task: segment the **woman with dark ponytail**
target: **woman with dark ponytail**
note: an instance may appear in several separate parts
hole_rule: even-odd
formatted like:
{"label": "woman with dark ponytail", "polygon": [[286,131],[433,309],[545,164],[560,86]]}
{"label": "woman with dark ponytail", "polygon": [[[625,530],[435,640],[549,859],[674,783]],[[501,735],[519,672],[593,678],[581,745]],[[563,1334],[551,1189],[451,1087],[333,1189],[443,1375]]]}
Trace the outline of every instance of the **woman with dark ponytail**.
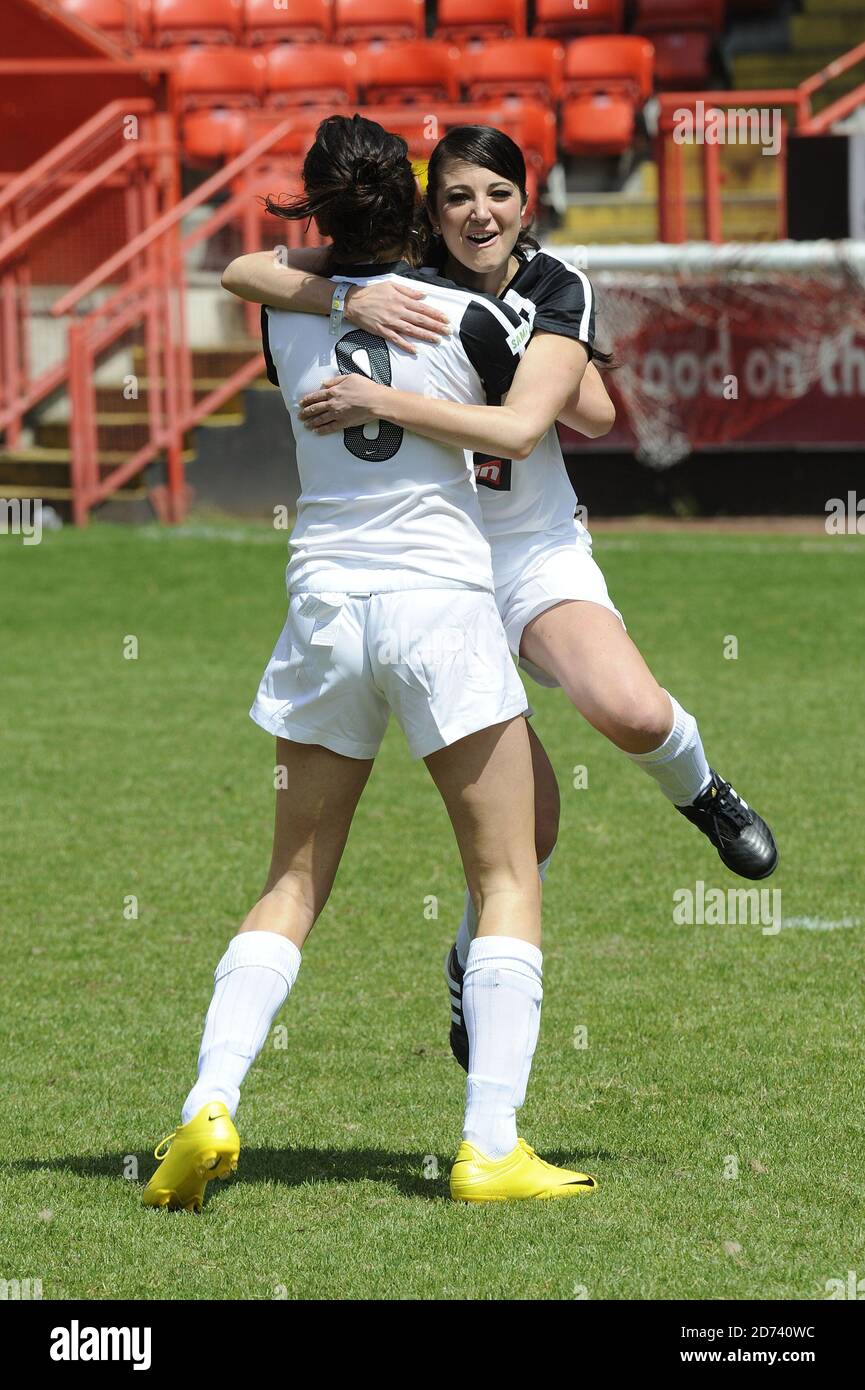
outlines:
{"label": "woman with dark ponytail", "polygon": [[298,973],[301,948],[328,898],[360,796],[393,711],[415,757],[424,759],[450,816],[480,921],[464,975],[471,1066],[462,1139],[450,1180],[454,1199],[478,1202],[574,1196],[595,1191],[592,1177],[545,1163],[517,1136],[516,1113],[523,1101],[538,1033],[541,1001],[540,894],[535,855],[532,761],[525,718],[526,701],[495,603],[491,558],[470,469],[459,444],[433,442],[385,422],[324,437],[302,428],[299,400],[337,372],[364,372],[402,392],[429,391],[465,405],[511,388],[519,357],[520,316],[486,297],[443,284],[428,290],[429,301],[451,331],[440,347],[425,344],[416,356],[390,349],[383,337],[342,326],[347,290],[385,278],[412,289],[412,269],[404,259],[414,230],[416,187],[404,142],[367,119],[334,116],[323,122],[304,164],[304,196],[275,207],[284,218],[315,218],[321,233],[332,238],[329,319],[264,309],[264,347],[270,379],[279,386],[294,425],[301,490],[288,570],[289,613],[251,709],[253,719],[277,738],[278,789],[272,858],[265,886],[219,964],[199,1056],[198,1074],[166,1153],[143,1195],[147,1205],[200,1209],[207,1181],[236,1168],[240,1143],[233,1121],[242,1083]]}

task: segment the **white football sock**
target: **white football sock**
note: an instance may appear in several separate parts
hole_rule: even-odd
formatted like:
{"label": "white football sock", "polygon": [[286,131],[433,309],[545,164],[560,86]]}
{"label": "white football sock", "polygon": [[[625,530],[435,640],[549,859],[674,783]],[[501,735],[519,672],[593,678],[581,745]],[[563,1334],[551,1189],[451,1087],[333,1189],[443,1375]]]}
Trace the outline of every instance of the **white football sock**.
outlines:
{"label": "white football sock", "polygon": [[[470,945],[476,934],[478,921],[471,895],[466,888],[463,916],[459,926],[456,942],[457,958],[461,967],[464,971],[467,962]],[[556,846],[538,866],[539,876],[544,882]]]}
{"label": "white football sock", "polygon": [[470,1059],[463,1136],[489,1158],[499,1159],[511,1152],[517,1144],[516,1111],[522,1104],[539,1030],[542,996],[542,953],[537,947],[518,939],[499,936],[486,936],[473,940],[469,952],[463,986],[463,1008],[469,1039]]}
{"label": "white football sock", "polygon": [[250,931],[234,936],[216,969],[214,991],[205,1022],[198,1063],[198,1079],[183,1107],[182,1120],[185,1125],[205,1105],[213,1101],[223,1101],[233,1118],[238,1105],[241,1084],[267,1037],[272,1021],[284,1002],[297,976],[301,961],[301,953],[295,944],[279,934],[266,931]]}
{"label": "white football sock", "polygon": [[626,755],[640,765],[658,784],[665,796],[679,806],[690,805],[711,781],[711,772],[706,758],[696,720],[680,706],[673,696],[669,696],[673,710],[674,720],[670,733],[657,749],[644,753],[630,753]]}

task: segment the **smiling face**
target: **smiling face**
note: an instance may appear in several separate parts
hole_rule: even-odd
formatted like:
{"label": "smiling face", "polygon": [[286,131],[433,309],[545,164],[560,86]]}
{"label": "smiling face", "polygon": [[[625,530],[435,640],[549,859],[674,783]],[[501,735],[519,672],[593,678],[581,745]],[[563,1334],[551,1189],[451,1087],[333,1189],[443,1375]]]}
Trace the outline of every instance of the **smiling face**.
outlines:
{"label": "smiling face", "polygon": [[440,231],[451,258],[475,276],[489,277],[505,272],[520,231],[524,207],[519,189],[515,183],[489,169],[461,161],[450,161],[444,164],[429,210],[432,223]]}

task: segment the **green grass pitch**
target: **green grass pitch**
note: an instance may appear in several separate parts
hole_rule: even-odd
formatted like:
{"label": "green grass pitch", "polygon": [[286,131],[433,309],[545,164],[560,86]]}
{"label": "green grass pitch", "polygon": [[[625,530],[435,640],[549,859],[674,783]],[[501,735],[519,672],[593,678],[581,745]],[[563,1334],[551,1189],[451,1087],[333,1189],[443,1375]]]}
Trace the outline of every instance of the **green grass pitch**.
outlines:
{"label": "green grass pitch", "polygon": [[[781,890],[784,928],[771,936],[756,925],[675,925],[676,889],[738,886],[703,838],[672,809],[646,776],[584,724],[562,695],[527,684],[562,790],[562,833],[545,894],[545,1000],[540,1042],[520,1130],[543,1155],[588,1169],[601,1184],[594,1199],[472,1208],[450,1204],[446,1177],[459,1137],[465,1079],[447,1051],[448,1006],[441,965],[461,912],[462,882],[450,829],[435,790],[393,723],[359,811],[332,898],[307,947],[299,981],[244,1089],[238,1121],[244,1146],[236,1182],[213,1185],[202,1217],[143,1210],[139,1190],[153,1169],[152,1148],[173,1126],[192,1077],[214,966],[263,883],[271,844],[274,744],[246,714],[284,615],[285,534],[262,527],[194,524],[173,532],[108,526],[46,534],[40,547],[0,538],[3,1109],[0,1179],[0,1280],[40,1279],[47,1298],[826,1299],[826,1280],[863,1274],[863,820],[865,542],[855,537],[610,533],[595,540],[613,597],[657,676],[699,720],[710,759],[775,826],[782,866],[765,888]],[[138,659],[124,658],[125,638],[138,638]],[[738,638],[738,658],[724,658],[726,637]]]}

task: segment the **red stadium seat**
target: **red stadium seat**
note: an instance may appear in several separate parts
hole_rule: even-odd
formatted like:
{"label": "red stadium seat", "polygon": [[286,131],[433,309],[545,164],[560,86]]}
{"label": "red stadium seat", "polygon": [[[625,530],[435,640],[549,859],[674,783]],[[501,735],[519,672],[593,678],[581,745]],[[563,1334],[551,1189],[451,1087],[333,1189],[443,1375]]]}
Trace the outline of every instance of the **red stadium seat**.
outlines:
{"label": "red stadium seat", "polygon": [[652,35],[656,50],[655,69],[656,81],[660,87],[704,86],[710,76],[710,51],[713,38],[721,33],[724,22],[725,0],[636,0],[633,26],[636,33]]}
{"label": "red stadium seat", "polygon": [[265,104],[272,108],[313,104],[338,106],[357,103],[357,55],[352,50],[337,46],[280,44],[266,53]]}
{"label": "red stadium seat", "polygon": [[513,137],[521,149],[528,165],[536,169],[540,178],[544,180],[557,159],[557,124],[555,110],[531,99],[503,103],[503,114],[512,115],[519,132]]}
{"label": "red stadium seat", "polygon": [[714,34],[721,34],[724,24],[725,0],[635,0],[633,28],[636,33],[678,32],[702,30]]}
{"label": "red stadium seat", "polygon": [[428,104],[432,100],[455,102],[459,100],[459,77],[460,50],[444,42],[435,40],[409,40],[360,51],[358,55],[359,62],[358,85],[362,88],[365,102],[376,105],[382,103],[410,105],[420,102]]}
{"label": "red stadium seat", "polygon": [[525,37],[526,32],[526,0],[438,0],[435,37],[460,42],[480,39]]}
{"label": "red stadium seat", "polygon": [[564,50],[555,40],[529,38],[529,39],[494,41],[481,48],[463,50],[463,81],[471,100],[485,101],[501,97],[524,97],[555,103],[560,93]]}
{"label": "red stadium seat", "polygon": [[712,35],[705,31],[690,31],[679,33],[652,33],[652,39],[655,49],[655,73],[658,86],[663,88],[674,87],[684,88],[705,86],[710,77],[710,64]]}
{"label": "red stadium seat", "polygon": [[246,116],[242,111],[225,109],[191,111],[184,117],[182,125],[182,143],[186,159],[209,162],[220,159],[227,160],[239,155],[250,143]]}
{"label": "red stadium seat", "polygon": [[534,25],[532,31],[535,36],[574,37],[603,33],[620,33],[624,26],[624,0],[581,0],[536,0]]}
{"label": "red stadium seat", "polygon": [[653,45],[645,38],[634,36],[600,36],[574,40],[568,46],[565,63],[560,142],[566,153],[574,154],[619,155],[630,147],[633,140],[635,113],[651,95],[653,84]]}
{"label": "red stadium seat", "polygon": [[151,14],[153,30],[153,41],[156,46],[178,46],[194,43],[206,44],[225,43],[235,44],[240,41],[243,17],[242,0],[151,0]]}
{"label": "red stadium seat", "polygon": [[425,32],[425,15],[424,0],[336,0],[334,23],[334,37],[337,42],[353,42],[380,39],[422,39]]}
{"label": "red stadium seat", "polygon": [[253,107],[258,105],[263,90],[266,66],[264,56],[242,49],[230,49],[219,47],[192,47],[180,55],[174,77],[181,109],[189,110],[217,107]]}
{"label": "red stadium seat", "polygon": [[283,40],[298,42],[329,41],[333,33],[333,0],[284,0],[281,8],[276,8],[273,0],[245,0],[245,22],[244,31],[246,43],[251,45],[270,44]]}
{"label": "red stadium seat", "polygon": [[145,42],[147,34],[146,11],[143,15],[134,0],[61,0],[63,11],[108,34],[111,38],[125,46],[138,46]]}

